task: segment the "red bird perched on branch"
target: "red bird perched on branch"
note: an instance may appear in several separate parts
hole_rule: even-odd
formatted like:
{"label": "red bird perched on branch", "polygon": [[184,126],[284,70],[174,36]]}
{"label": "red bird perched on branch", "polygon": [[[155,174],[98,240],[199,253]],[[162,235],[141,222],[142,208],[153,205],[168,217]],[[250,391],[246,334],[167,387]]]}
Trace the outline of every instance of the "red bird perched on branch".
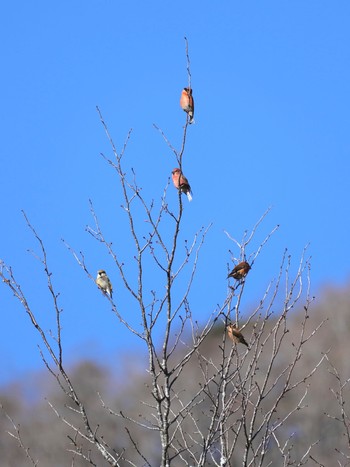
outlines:
{"label": "red bird perched on branch", "polygon": [[181,94],[180,103],[181,108],[188,114],[189,118],[189,124],[192,124],[194,121],[194,100],[192,94],[192,89],[190,88],[184,88]]}
{"label": "red bird perched on branch", "polygon": [[237,280],[240,280],[244,278],[248,273],[251,268],[251,267],[246,261],[242,261],[244,262],[241,262],[233,268],[233,269],[229,274],[227,277],[227,278],[232,277]]}
{"label": "red bird perched on branch", "polygon": [[232,343],[238,344],[236,343],[241,343],[249,347],[244,337],[235,324],[234,324],[231,323],[226,326],[227,332],[228,337],[234,342]]}
{"label": "red bird perched on branch", "polygon": [[191,188],[189,184],[188,179],[184,176],[179,168],[175,168],[172,172],[172,180],[175,187],[176,188],[187,195],[188,200],[191,201],[192,199],[191,192]]}

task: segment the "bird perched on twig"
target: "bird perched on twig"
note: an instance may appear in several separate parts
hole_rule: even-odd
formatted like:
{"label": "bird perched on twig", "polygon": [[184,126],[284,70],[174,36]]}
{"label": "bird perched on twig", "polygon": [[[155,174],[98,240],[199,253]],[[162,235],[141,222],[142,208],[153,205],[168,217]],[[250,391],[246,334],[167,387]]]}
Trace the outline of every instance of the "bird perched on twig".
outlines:
{"label": "bird perched on twig", "polygon": [[111,282],[106,273],[105,270],[98,270],[97,275],[96,281],[95,281],[100,290],[104,293],[106,293],[112,298],[113,287],[112,286]]}
{"label": "bird perched on twig", "polygon": [[249,347],[244,337],[240,331],[235,324],[231,323],[226,326],[227,332],[228,337],[232,340],[234,344],[240,343],[245,345],[248,347]]}
{"label": "bird perched on twig", "polygon": [[251,268],[251,267],[246,261],[242,261],[244,262],[241,262],[233,268],[233,270],[228,274],[227,278],[232,277],[237,280],[240,280],[244,278],[248,273]]}
{"label": "bird perched on twig", "polygon": [[172,170],[172,180],[175,187],[176,188],[187,195],[188,200],[190,201],[192,200],[191,189],[188,180],[183,174],[179,167]]}
{"label": "bird perched on twig", "polygon": [[189,124],[192,124],[194,121],[194,100],[192,94],[192,89],[189,87],[185,87],[182,91],[180,99],[180,105],[183,110],[188,114],[189,118]]}

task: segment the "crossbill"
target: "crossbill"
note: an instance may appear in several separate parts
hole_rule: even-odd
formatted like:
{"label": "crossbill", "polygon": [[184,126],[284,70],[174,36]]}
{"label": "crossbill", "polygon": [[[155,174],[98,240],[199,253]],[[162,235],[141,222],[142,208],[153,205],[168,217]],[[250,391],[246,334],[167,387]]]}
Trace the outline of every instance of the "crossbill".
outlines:
{"label": "crossbill", "polygon": [[227,277],[227,278],[232,277],[237,280],[240,280],[244,278],[248,273],[251,268],[251,267],[246,261],[242,261],[244,262],[241,262],[233,268],[233,269],[229,274]]}
{"label": "crossbill", "polygon": [[180,105],[183,110],[188,114],[189,118],[189,124],[192,124],[194,121],[194,100],[192,94],[192,89],[188,87],[185,87],[182,91],[180,99]]}
{"label": "crossbill", "polygon": [[106,293],[112,298],[113,287],[112,286],[111,282],[106,273],[104,270],[98,270],[97,275],[96,281],[95,281],[100,290],[104,293]]}
{"label": "crossbill", "polygon": [[240,343],[246,345],[248,348],[248,344],[246,341],[244,337],[240,331],[235,324],[231,323],[226,326],[226,328],[228,337],[231,339],[234,344]]}
{"label": "crossbill", "polygon": [[176,188],[187,195],[188,200],[190,201],[192,200],[191,189],[188,180],[183,174],[179,167],[172,170],[172,180],[175,187]]}

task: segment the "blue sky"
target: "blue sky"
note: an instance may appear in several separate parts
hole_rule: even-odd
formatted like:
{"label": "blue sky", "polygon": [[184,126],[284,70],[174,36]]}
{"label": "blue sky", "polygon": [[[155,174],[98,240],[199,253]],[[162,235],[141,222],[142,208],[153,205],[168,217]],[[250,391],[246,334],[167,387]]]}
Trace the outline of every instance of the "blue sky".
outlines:
{"label": "blue sky", "polygon": [[[92,273],[103,266],[112,278],[116,296],[123,297],[117,271],[106,251],[85,232],[85,225],[92,224],[88,200],[92,199],[103,227],[127,263],[132,255],[122,224],[121,200],[116,176],[99,154],[112,155],[95,107],[100,108],[119,150],[130,128],[134,129],[127,151],[127,166],[135,168],[146,199],[159,198],[175,163],[170,151],[152,124],[158,124],[176,148],[180,147],[185,116],[179,106],[180,91],[187,83],[184,35],[189,41],[196,124],[189,129],[183,168],[193,188],[194,200],[185,210],[183,235],[190,240],[197,230],[213,222],[201,257],[192,295],[192,305],[199,318],[207,315],[226,297],[226,270],[234,245],[226,238],[225,230],[239,240],[246,229],[250,230],[268,207],[273,207],[257,233],[252,252],[276,224],[280,226],[252,269],[246,306],[255,306],[268,282],[277,275],[282,254],[286,246],[297,268],[302,248],[310,242],[312,290],[317,295],[324,284],[344,285],[350,280],[346,246],[349,232],[349,199],[350,3],[325,1],[209,2],[61,1],[6,2],[2,7],[0,37],[2,63],[1,84],[1,142],[2,174],[0,258],[12,266],[45,329],[50,329],[54,322],[45,281],[39,264],[26,250],[38,248],[20,212],[23,208],[45,243],[56,289],[61,292],[64,342],[69,363],[87,357],[110,363],[138,349],[139,343],[122,328],[111,313],[108,304],[82,272],[61,241],[62,237],[78,251],[83,250]],[[5,287],[0,287],[0,308],[3,317],[0,344],[2,367],[0,384],[43,367],[37,349],[39,340],[24,313]],[[176,192],[170,190],[168,196],[176,198]]]}

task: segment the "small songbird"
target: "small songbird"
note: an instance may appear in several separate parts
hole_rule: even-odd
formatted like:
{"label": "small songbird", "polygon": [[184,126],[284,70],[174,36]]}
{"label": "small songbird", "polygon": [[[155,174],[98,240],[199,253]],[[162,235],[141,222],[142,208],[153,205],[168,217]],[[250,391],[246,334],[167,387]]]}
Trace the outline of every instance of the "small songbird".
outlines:
{"label": "small songbird", "polygon": [[192,200],[191,189],[187,178],[184,176],[179,168],[175,168],[172,172],[172,178],[174,186],[181,191],[181,192],[186,194],[189,201],[191,201]]}
{"label": "small songbird", "polygon": [[246,261],[242,261],[244,262],[241,262],[233,268],[233,269],[229,274],[227,277],[227,278],[232,277],[237,280],[240,280],[244,278],[248,273],[251,268],[251,267]]}
{"label": "small songbird", "polygon": [[183,110],[188,114],[189,118],[189,124],[192,124],[194,121],[194,100],[192,94],[192,89],[188,87],[185,87],[182,92],[181,94],[180,101],[180,105]]}
{"label": "small songbird", "polygon": [[228,338],[229,337],[235,344],[240,343],[245,345],[248,347],[249,347],[244,337],[235,324],[234,324],[231,323],[226,326]]}
{"label": "small songbird", "polygon": [[97,275],[96,281],[95,281],[100,290],[104,293],[106,293],[112,298],[113,287],[112,286],[111,282],[106,273],[104,270],[98,270]]}

